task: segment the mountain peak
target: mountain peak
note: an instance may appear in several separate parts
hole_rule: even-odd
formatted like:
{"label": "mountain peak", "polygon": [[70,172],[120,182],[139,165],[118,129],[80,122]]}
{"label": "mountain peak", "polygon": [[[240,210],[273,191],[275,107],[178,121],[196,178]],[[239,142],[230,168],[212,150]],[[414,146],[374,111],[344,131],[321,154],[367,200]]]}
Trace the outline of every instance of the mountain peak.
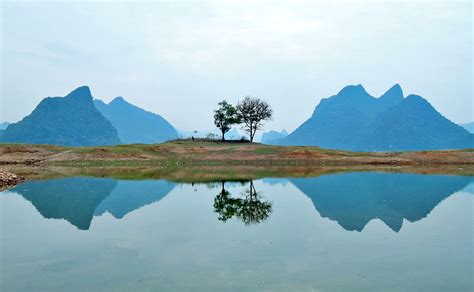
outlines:
{"label": "mountain peak", "polygon": [[460,127],[444,117],[423,97],[415,95],[410,95],[404,98],[400,85],[396,84],[379,98],[372,97],[359,85],[353,85],[345,87],[339,93],[321,101],[314,111],[313,115],[287,137],[279,139],[275,144],[302,146],[310,145],[324,148],[360,151],[383,151],[430,150],[472,148],[473,137]]}
{"label": "mountain peak", "polygon": [[113,102],[126,102],[124,98],[121,96],[117,96],[119,97],[115,97],[112,101]]}
{"label": "mountain peak", "polygon": [[399,84],[395,84],[380,97],[380,99],[391,99],[402,100],[404,96],[403,93],[403,91],[400,85]]}
{"label": "mountain peak", "polygon": [[109,104],[110,105],[128,105],[133,106],[133,105],[126,101],[122,96],[117,96],[119,97],[115,97]]}
{"label": "mountain peak", "polygon": [[418,95],[412,94],[410,94],[410,95],[406,97],[406,99],[407,101],[420,103],[429,104],[429,102],[425,99],[422,97]]}
{"label": "mountain peak", "polygon": [[100,146],[121,144],[116,130],[112,125],[94,106],[93,100],[90,90],[87,86],[82,86],[74,90],[64,97],[49,97],[42,100],[32,113],[13,125],[9,126],[2,136],[2,140],[11,142],[37,144],[51,144],[69,146]]}
{"label": "mountain peak", "polygon": [[119,96],[107,104],[103,104],[97,101],[96,102],[96,106],[100,113],[111,122],[113,126],[117,129],[119,137],[123,143],[129,144],[132,143],[158,143],[170,140],[176,138],[178,135],[173,126],[161,116],[143,109],[126,101],[123,97]]}
{"label": "mountain peak", "polygon": [[97,106],[106,106],[106,103],[103,101],[99,99],[94,99],[93,102],[94,100],[94,104],[97,108]]}
{"label": "mountain peak", "polygon": [[359,85],[349,85],[343,88],[337,95],[338,96],[342,96],[355,97],[353,96],[360,97],[372,97],[365,89],[361,84],[357,84]]}
{"label": "mountain peak", "polygon": [[92,98],[91,92],[89,87],[87,86],[80,86],[68,94],[66,97],[88,97]]}
{"label": "mountain peak", "polygon": [[407,96],[404,100],[404,102],[405,106],[409,106],[413,109],[418,109],[418,110],[422,109],[427,110],[432,110],[436,112],[437,112],[435,108],[424,98],[418,95],[412,94]]}

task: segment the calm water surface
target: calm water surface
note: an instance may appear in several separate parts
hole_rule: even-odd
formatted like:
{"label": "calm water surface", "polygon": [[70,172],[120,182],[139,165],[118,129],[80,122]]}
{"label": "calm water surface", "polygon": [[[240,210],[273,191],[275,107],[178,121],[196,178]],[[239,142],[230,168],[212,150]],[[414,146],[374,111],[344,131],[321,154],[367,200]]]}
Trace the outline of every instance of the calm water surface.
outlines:
{"label": "calm water surface", "polygon": [[368,172],[326,175],[314,178],[267,179],[243,182],[217,182],[205,184],[178,184],[162,180],[122,180],[80,177],[27,182],[0,194],[1,218],[0,291],[101,291],[252,290],[287,291],[291,290],[354,291],[470,291],[474,290],[473,275],[473,185],[471,176],[372,173]]}

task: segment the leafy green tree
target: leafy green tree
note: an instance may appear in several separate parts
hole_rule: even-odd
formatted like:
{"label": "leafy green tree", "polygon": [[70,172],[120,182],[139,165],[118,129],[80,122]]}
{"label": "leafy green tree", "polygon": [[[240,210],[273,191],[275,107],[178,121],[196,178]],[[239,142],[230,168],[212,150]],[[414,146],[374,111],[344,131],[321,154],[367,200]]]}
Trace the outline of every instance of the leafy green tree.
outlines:
{"label": "leafy green tree", "polygon": [[237,106],[237,110],[243,124],[244,124],[243,128],[249,135],[251,143],[254,138],[256,131],[263,128],[263,123],[268,120],[271,120],[273,113],[273,111],[268,103],[260,98],[247,96],[243,101],[239,102]]}
{"label": "leafy green tree", "polygon": [[220,130],[222,134],[222,141],[225,141],[225,133],[228,132],[233,124],[240,124],[240,117],[238,113],[236,108],[230,104],[225,100],[218,102],[219,108],[214,111],[214,123]]}

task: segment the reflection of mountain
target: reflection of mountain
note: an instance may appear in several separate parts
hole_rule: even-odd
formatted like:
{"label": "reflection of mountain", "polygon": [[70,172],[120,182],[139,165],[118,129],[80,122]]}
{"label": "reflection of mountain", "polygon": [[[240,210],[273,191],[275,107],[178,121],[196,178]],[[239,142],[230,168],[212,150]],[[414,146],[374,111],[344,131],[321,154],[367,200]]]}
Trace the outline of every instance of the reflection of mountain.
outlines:
{"label": "reflection of mountain", "polygon": [[173,188],[173,184],[162,180],[146,181],[117,181],[113,179],[101,178],[67,178],[41,181],[28,181],[15,187],[13,191],[19,194],[32,203],[42,216],[46,218],[64,219],[83,231],[89,229],[93,216],[109,212],[116,218],[122,218],[127,214],[145,205],[158,201],[168,194]]}
{"label": "reflection of mountain", "polygon": [[95,210],[95,215],[101,215],[105,212],[109,212],[116,218],[121,219],[127,214],[141,207],[158,201],[165,197],[174,187],[174,184],[163,180],[151,180],[141,181],[119,180],[117,186],[107,198],[101,202],[99,206]]}
{"label": "reflection of mountain", "polygon": [[287,179],[277,178],[264,178],[262,181],[266,184],[273,185],[271,186],[277,185],[281,185],[286,186],[288,182],[288,180]]}
{"label": "reflection of mountain", "polygon": [[[316,178],[296,178],[288,180],[309,197],[320,215],[335,221],[345,229],[361,231],[371,219],[380,219],[397,233],[402,227],[403,219],[414,222],[426,217],[440,202],[455,192],[459,191],[472,192],[472,178],[459,176],[381,173],[365,172],[327,175]],[[88,230],[94,216],[99,216],[107,212],[120,219],[132,211],[161,200],[174,188],[174,184],[163,180],[121,181],[105,178],[88,178],[80,177],[39,181],[28,181],[19,185],[12,190],[31,202],[43,217],[66,220],[81,230]],[[266,202],[260,199],[251,182],[251,188],[240,196],[232,197],[229,192],[222,192],[215,199],[214,206],[219,214],[229,218],[235,215],[244,222],[258,222],[259,214],[268,214],[260,217],[265,218],[271,213],[271,205],[265,206]],[[282,183],[280,179],[266,179],[265,183],[269,186]],[[233,184],[226,182],[226,187]],[[233,185],[239,186],[239,182]]]}
{"label": "reflection of mountain", "polygon": [[66,178],[64,179],[59,179],[40,181],[28,181],[15,187],[14,191],[20,194],[26,199],[32,203],[42,216],[46,218],[63,219],[67,220],[81,230],[85,230],[89,229],[94,213],[95,208],[108,196],[115,187],[117,183],[114,179],[90,178]]}
{"label": "reflection of mountain", "polygon": [[471,181],[470,177],[434,175],[379,173],[348,173],[344,174],[326,175],[321,177],[308,179],[289,179],[292,183],[310,198],[321,216],[337,221],[344,229],[361,231],[370,220],[377,218],[381,220],[397,233],[401,229],[403,219],[414,222],[426,217],[434,208],[438,204],[453,193],[462,189]]}
{"label": "reflection of mountain", "polygon": [[474,195],[474,182],[471,182],[470,184],[465,187],[462,191],[470,194]]}

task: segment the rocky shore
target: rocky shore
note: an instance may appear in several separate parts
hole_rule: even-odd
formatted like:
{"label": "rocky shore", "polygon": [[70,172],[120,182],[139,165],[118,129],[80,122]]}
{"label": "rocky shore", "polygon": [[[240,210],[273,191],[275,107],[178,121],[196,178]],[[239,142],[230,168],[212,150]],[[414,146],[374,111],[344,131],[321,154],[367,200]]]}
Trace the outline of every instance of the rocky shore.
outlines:
{"label": "rocky shore", "polygon": [[19,176],[13,173],[9,172],[5,170],[0,170],[0,191],[2,191],[6,189],[14,186],[24,181],[25,181],[25,177]]}

